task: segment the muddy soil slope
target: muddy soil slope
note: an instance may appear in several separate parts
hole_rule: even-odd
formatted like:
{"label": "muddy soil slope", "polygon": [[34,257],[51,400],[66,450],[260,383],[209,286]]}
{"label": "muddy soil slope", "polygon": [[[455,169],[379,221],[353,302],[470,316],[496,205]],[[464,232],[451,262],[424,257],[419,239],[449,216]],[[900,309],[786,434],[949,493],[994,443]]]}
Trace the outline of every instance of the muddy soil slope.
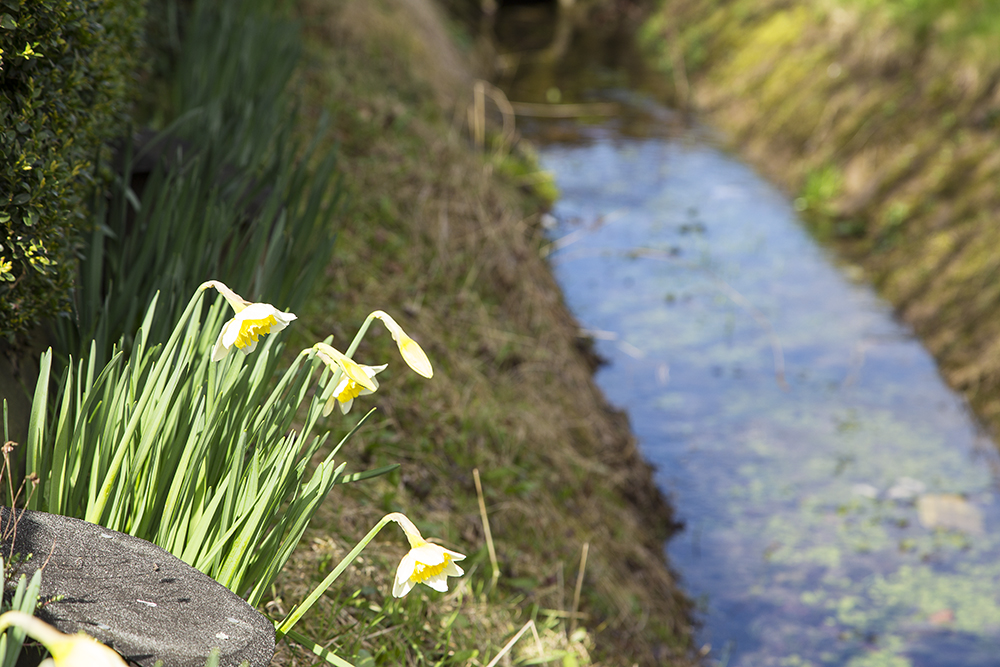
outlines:
{"label": "muddy soil slope", "polygon": [[[394,311],[434,362],[432,381],[400,374],[357,407],[380,409],[371,423],[351,441],[350,449],[366,468],[400,462],[401,472],[358,485],[333,501],[298,554],[297,567],[283,582],[275,603],[294,600],[386,511],[400,510],[430,526],[434,534],[470,554],[465,590],[418,609],[426,596],[408,598],[403,626],[392,619],[401,608],[378,591],[391,590],[392,561],[403,553],[392,541],[379,546],[371,557],[380,566],[351,568],[346,582],[322,601],[308,633],[335,638],[338,647],[385,662],[466,664],[475,649],[484,663],[530,617],[546,628],[560,620],[568,664],[578,664],[580,643],[600,664],[690,664],[690,609],[666,563],[662,544],[677,525],[636,448],[626,417],[609,406],[594,384],[592,360],[543,257],[538,203],[503,176],[513,162],[530,168],[530,160],[477,150],[464,123],[474,84],[467,55],[452,44],[457,33],[429,1],[300,0],[296,7],[305,28],[306,61],[298,84],[307,116],[330,115],[349,200],[325,286],[303,318],[343,341],[374,307]],[[494,588],[473,470],[479,469],[499,570]],[[389,335],[372,334],[357,352],[360,360],[392,355]],[[308,657],[282,653],[279,664],[308,664]],[[587,558],[580,591],[573,590],[585,544]]]}

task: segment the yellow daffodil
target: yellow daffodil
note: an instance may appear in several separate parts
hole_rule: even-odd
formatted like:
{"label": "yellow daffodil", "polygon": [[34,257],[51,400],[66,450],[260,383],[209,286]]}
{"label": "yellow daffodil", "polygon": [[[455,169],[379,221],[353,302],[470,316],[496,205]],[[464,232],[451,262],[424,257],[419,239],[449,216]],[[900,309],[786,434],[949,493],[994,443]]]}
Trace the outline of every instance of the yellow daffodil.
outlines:
{"label": "yellow daffodil", "polygon": [[58,667],[126,667],[126,663],[118,653],[85,634],[66,635],[37,618],[18,611],[10,611],[0,615],[0,630],[5,630],[10,627],[20,628],[30,637],[44,645],[52,656],[41,664]]}
{"label": "yellow daffodil", "polygon": [[351,379],[345,372],[324,407],[323,416],[328,416],[332,411],[335,403],[339,402],[341,412],[346,415],[352,407],[354,398],[359,396],[372,394],[379,386],[375,375],[387,368],[387,364],[376,366],[358,365],[374,386],[374,389],[370,389]]}
{"label": "yellow daffodil", "polygon": [[440,592],[447,592],[447,576],[461,576],[465,572],[455,563],[466,558],[466,556],[426,541],[412,522],[401,513],[393,513],[387,516],[401,526],[410,544],[411,548],[401,561],[396,572],[392,592],[394,597],[404,597],[418,582]]}
{"label": "yellow daffodil", "polygon": [[295,314],[280,311],[270,304],[248,302],[219,281],[209,281],[201,285],[202,290],[213,287],[221,293],[237,314],[224,325],[218,337],[212,353],[212,361],[218,361],[224,358],[234,345],[247,355],[256,348],[260,336],[281,331],[292,321],[298,318]]}
{"label": "yellow daffodil", "polygon": [[380,319],[390,332],[404,360],[410,368],[425,378],[430,378],[434,375],[430,361],[419,345],[407,335],[394,319],[383,311],[374,311],[371,316]]}

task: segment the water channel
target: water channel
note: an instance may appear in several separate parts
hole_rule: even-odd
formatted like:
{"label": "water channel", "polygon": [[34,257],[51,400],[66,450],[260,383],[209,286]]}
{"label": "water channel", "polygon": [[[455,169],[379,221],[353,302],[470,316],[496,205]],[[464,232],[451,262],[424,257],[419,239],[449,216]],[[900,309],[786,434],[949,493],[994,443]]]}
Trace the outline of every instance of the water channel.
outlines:
{"label": "water channel", "polygon": [[710,646],[706,664],[746,667],[807,665],[980,666],[1000,664],[1000,522],[996,449],[980,433],[961,399],[944,385],[929,354],[867,285],[853,281],[851,267],[841,267],[805,230],[790,199],[720,147],[709,131],[676,123],[671,112],[634,87],[633,72],[606,62],[593,64],[584,83],[544,63],[524,64],[506,87],[513,100],[615,102],[621,113],[603,120],[518,122],[539,146],[542,165],[553,173],[561,195],[551,214],[551,263],[572,310],[607,361],[596,377],[611,402],[627,410],[643,450],[686,528],[667,545],[669,559],[698,608],[700,645]]}

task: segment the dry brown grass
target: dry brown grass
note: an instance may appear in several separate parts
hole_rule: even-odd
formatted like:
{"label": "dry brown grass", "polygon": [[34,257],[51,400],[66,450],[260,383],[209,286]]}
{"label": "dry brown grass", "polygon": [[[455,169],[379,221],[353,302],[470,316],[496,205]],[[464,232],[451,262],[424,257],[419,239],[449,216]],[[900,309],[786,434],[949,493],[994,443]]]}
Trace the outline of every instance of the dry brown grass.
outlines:
{"label": "dry brown grass", "polygon": [[[423,2],[351,0],[335,3],[299,0],[307,36],[307,61],[300,84],[309,117],[317,118],[322,108],[333,114],[349,201],[326,282],[301,319],[309,341],[333,333],[343,345],[372,308],[389,310],[426,351],[436,366],[433,381],[407,373],[386,333],[374,329],[355,357],[363,363],[390,362],[377,395],[360,399],[354,412],[376,404],[379,413],[344,449],[352,470],[399,462],[400,472],[335,491],[276,594],[276,608],[302,596],[386,511],[401,510],[448,547],[469,554],[467,576],[446,596],[416,590],[402,601],[387,600],[392,573],[405,543],[388,529],[308,617],[307,634],[332,639],[341,650],[380,662],[485,664],[531,618],[539,625],[538,641],[528,631],[514,648],[515,659],[564,654],[581,664],[687,664],[690,639],[688,607],[664,561],[663,541],[676,526],[635,446],[625,415],[611,409],[592,382],[590,358],[539,250],[543,239],[526,195],[496,177],[490,159],[472,150],[452,111],[472,82],[432,6]],[[501,575],[494,589],[472,469],[479,468]],[[574,590],[583,544],[590,544],[580,603],[581,629],[570,633]],[[282,648],[277,664],[309,664],[302,653]]]}

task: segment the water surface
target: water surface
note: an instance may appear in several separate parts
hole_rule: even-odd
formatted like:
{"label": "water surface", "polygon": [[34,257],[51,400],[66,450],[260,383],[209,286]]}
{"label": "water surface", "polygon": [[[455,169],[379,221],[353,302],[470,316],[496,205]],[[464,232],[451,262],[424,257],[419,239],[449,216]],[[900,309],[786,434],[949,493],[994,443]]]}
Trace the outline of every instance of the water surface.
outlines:
{"label": "water surface", "polygon": [[709,663],[734,666],[809,665],[975,666],[1000,664],[1000,509],[996,497],[996,450],[980,436],[962,401],[942,383],[931,357],[868,287],[850,281],[803,229],[788,198],[696,132],[641,138],[627,135],[620,120],[574,127],[574,143],[548,143],[541,148],[542,165],[553,172],[562,195],[554,210],[552,263],[569,305],[608,362],[596,379],[613,403],[627,409],[644,454],[658,468],[657,479],[687,526],[668,546],[669,557],[704,621],[698,643],[710,645]]}

